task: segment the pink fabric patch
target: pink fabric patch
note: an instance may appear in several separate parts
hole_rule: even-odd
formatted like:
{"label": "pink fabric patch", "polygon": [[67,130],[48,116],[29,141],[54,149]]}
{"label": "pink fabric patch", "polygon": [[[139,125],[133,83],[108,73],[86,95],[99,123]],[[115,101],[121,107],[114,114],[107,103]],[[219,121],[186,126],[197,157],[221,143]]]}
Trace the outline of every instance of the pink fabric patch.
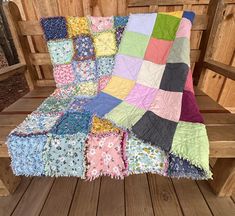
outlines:
{"label": "pink fabric patch", "polygon": [[54,66],[54,78],[56,83],[60,85],[66,85],[73,82],[75,79],[75,77],[73,73],[72,66],[71,64],[65,64],[63,65],[58,65]]}
{"label": "pink fabric patch", "polygon": [[185,18],[182,18],[178,29],[176,35],[177,38],[182,37],[188,37],[186,38],[190,39],[191,29],[192,25],[191,21]]}
{"label": "pink fabric patch", "polygon": [[160,39],[151,38],[148,45],[145,55],[144,59],[152,62],[158,64],[166,64],[169,53],[173,43],[173,41],[159,40]]}
{"label": "pink fabric patch", "polygon": [[99,135],[89,134],[87,144],[87,163],[88,163],[86,175],[87,179],[92,180],[99,177],[99,176],[106,175],[116,178],[124,178],[125,173],[126,169],[124,160],[123,159],[123,149],[122,151],[123,134],[111,133],[103,135]]}
{"label": "pink fabric patch", "polygon": [[98,82],[98,90],[99,92],[104,89],[107,85],[111,78],[111,76],[104,76],[100,78]]}
{"label": "pink fabric patch", "polygon": [[182,92],[172,92],[166,91],[159,89],[156,94],[156,96],[153,101],[153,102],[150,107],[150,111],[154,112],[157,115],[163,118],[173,121],[178,122],[180,117],[181,111]]}
{"label": "pink fabric patch", "polygon": [[147,87],[137,83],[134,88],[133,88],[129,94],[125,99],[125,101],[131,104],[143,109],[148,110],[151,104],[152,103],[157,91],[158,90],[153,88]]}
{"label": "pink fabric patch", "polygon": [[113,27],[113,17],[90,17],[90,25],[92,32],[100,32],[114,28]]}
{"label": "pink fabric patch", "polygon": [[194,94],[193,82],[191,69],[189,69],[187,76],[187,78],[185,84],[184,90],[186,90],[192,92]]}

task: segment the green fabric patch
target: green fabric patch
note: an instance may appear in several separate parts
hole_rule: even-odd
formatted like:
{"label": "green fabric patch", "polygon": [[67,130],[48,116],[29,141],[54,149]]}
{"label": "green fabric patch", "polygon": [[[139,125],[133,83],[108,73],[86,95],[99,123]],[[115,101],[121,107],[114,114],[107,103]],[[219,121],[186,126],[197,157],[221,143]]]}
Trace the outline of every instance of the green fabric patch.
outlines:
{"label": "green fabric patch", "polygon": [[190,42],[188,38],[181,37],[179,38],[175,38],[174,42],[169,54],[167,61],[167,63],[184,63],[190,66],[190,54],[189,56],[190,50]]}
{"label": "green fabric patch", "polygon": [[194,165],[202,169],[207,173],[208,177],[211,177],[211,173],[209,167],[209,143],[206,130],[205,125],[198,123],[194,123],[184,122],[180,121],[177,126],[173,140],[173,143],[171,149],[171,153],[172,153],[179,157],[187,160]]}
{"label": "green fabric patch", "polygon": [[148,44],[150,37],[139,33],[138,33],[127,31],[126,31],[122,39],[122,43],[120,45],[119,50],[119,54],[125,54],[134,57],[138,57],[143,58]]}
{"label": "green fabric patch", "polygon": [[129,104],[125,102],[122,102],[110,112],[104,116],[106,118],[114,123],[118,126],[124,128],[131,128],[144,114],[145,112],[146,111]]}
{"label": "green fabric patch", "polygon": [[158,14],[155,23],[152,34],[152,37],[159,39],[168,40],[174,40],[178,29],[179,24],[181,19],[177,18],[177,17],[164,14]]}

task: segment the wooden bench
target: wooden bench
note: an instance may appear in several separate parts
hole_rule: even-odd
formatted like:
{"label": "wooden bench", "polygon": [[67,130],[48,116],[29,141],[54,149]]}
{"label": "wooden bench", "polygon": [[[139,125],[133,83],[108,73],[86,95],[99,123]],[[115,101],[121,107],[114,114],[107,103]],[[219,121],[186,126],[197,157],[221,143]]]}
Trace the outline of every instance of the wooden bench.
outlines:
{"label": "wooden bench", "polygon": [[[13,192],[21,180],[13,175],[9,166],[10,162],[7,147],[5,143],[6,137],[13,128],[24,120],[23,119],[40,105],[44,99],[50,95],[54,89],[54,80],[45,78],[39,74],[37,70],[39,66],[51,65],[49,54],[45,52],[32,52],[30,46],[30,36],[42,36],[43,33],[38,20],[30,21],[23,21],[16,3],[10,2],[4,5],[4,10],[7,17],[20,60],[20,63],[0,71],[0,80],[5,78],[17,72],[23,72],[25,76],[31,91],[23,97],[5,109],[0,114],[0,195],[7,195]],[[210,158],[217,158],[216,162],[213,168],[214,180],[210,184],[215,193],[221,196],[230,196],[234,190],[235,182],[235,116],[214,101],[195,86],[195,94],[200,110],[203,115],[207,128],[210,144]],[[200,49],[195,50],[191,50],[191,61],[194,66],[195,63],[194,80],[196,84],[203,78],[203,72],[205,68],[210,68],[218,73],[235,80],[235,73],[234,68],[211,60],[208,53],[211,49],[207,48],[213,43],[213,38],[219,21],[222,15],[223,1],[217,0],[210,3],[208,11],[209,15],[197,15],[193,27],[193,31],[198,30],[203,31],[202,39]],[[148,6],[151,13],[153,9],[156,1],[150,1],[131,0],[128,7],[134,6]],[[172,4],[172,1],[157,1],[160,4]],[[190,1],[178,1],[174,4],[180,4]]]}

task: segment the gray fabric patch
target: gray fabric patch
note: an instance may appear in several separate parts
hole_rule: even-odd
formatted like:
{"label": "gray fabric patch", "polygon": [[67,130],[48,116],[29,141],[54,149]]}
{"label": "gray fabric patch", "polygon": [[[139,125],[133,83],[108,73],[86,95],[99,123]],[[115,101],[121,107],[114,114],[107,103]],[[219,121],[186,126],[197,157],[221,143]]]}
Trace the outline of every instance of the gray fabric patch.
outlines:
{"label": "gray fabric patch", "polygon": [[147,111],[143,116],[132,128],[133,133],[138,137],[138,138],[157,146],[164,150],[169,152],[170,149],[172,144],[174,135],[177,125],[177,123],[166,119],[164,119],[156,115],[152,112],[151,111]]}
{"label": "gray fabric patch", "polygon": [[182,63],[167,63],[163,75],[160,85],[160,89],[168,91],[183,92],[189,68],[186,64]]}

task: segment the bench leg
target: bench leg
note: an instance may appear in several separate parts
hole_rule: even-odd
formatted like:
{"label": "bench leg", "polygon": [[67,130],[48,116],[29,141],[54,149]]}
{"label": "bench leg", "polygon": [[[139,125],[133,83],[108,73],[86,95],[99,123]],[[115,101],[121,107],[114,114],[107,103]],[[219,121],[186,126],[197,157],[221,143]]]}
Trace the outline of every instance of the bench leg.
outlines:
{"label": "bench leg", "polygon": [[216,194],[221,197],[227,196],[231,196],[235,188],[235,159],[233,158],[218,158],[213,168],[213,180],[210,180],[209,183],[211,187]]}
{"label": "bench leg", "polygon": [[0,196],[6,196],[12,194],[16,189],[20,182],[20,177],[14,175],[11,169],[10,164],[10,158],[0,158]]}

